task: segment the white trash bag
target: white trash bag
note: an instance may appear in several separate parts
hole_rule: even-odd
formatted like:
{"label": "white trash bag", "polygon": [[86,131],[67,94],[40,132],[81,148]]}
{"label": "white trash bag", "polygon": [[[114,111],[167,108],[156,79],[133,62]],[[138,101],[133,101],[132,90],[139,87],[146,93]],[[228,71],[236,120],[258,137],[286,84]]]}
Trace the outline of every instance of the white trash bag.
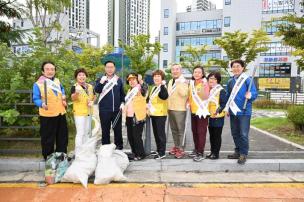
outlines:
{"label": "white trash bag", "polygon": [[[72,163],[72,164],[67,170],[61,181],[62,182],[67,182],[80,183],[85,187],[87,187],[88,179],[94,172],[95,169],[97,164],[96,147],[97,142],[98,138],[96,134],[97,134],[98,130],[98,125],[99,124],[95,124],[94,130],[92,132],[92,137],[87,140],[84,144],[80,146],[75,159]],[[97,121],[93,118],[95,122],[96,123],[97,123]]]}
{"label": "white trash bag", "polygon": [[122,174],[127,167],[129,163],[127,155],[125,154],[121,151],[115,151],[115,147],[117,147],[113,144],[109,144],[107,145],[102,145],[98,151],[97,153],[98,157],[98,162],[97,167],[95,171],[95,177],[94,184],[107,184],[111,182],[112,181],[125,181],[126,177]]}

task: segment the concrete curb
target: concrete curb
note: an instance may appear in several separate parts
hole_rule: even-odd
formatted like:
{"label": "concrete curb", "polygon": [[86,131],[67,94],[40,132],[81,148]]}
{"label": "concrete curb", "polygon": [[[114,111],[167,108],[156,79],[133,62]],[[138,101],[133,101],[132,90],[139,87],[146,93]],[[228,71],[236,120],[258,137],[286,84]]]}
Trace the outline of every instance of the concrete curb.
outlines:
{"label": "concrete curb", "polygon": [[[206,172],[246,172],[259,171],[266,172],[271,171],[278,172],[285,171],[289,171],[296,172],[294,171],[304,172],[304,159],[248,159],[245,165],[240,165],[236,163],[236,160],[224,159],[215,160],[215,161],[206,159],[201,162],[195,162],[191,159],[168,159],[160,160],[148,159],[142,160],[144,161],[131,162],[128,168],[127,167],[127,172],[147,171],[162,172]],[[44,162],[38,159],[0,159],[0,172],[12,172],[16,171],[20,172],[33,171],[44,171]]]}
{"label": "concrete curb", "polygon": [[266,135],[278,140],[287,144],[289,144],[299,149],[300,149],[304,150],[304,146],[300,145],[285,139],[273,134],[263,130],[255,127],[253,126],[250,127],[250,128],[258,131]]}

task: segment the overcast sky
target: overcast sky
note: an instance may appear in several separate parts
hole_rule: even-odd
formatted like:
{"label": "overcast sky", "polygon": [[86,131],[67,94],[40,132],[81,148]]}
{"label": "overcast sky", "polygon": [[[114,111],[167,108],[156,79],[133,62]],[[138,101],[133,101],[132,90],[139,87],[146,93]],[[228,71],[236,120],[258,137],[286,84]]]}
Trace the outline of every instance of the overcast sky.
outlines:
{"label": "overcast sky", "polygon": [[[101,41],[101,45],[105,44],[107,41],[107,0],[91,0],[90,3],[90,29],[100,34]],[[157,37],[160,27],[160,4],[161,0],[151,0],[150,28],[150,34],[153,40],[152,39],[153,42],[156,35]],[[192,0],[176,0],[178,4],[178,12],[185,12],[187,6],[192,4]],[[212,0],[212,2],[216,3],[217,7],[218,8],[222,8],[223,0]],[[153,19],[153,23],[151,23],[152,18]]]}

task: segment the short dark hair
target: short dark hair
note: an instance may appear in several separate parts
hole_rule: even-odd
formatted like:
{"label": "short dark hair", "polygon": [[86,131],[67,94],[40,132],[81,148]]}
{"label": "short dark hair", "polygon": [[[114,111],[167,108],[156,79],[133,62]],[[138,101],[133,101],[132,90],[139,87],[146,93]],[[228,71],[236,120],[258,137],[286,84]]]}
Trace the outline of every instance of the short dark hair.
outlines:
{"label": "short dark hair", "polygon": [[220,72],[213,72],[209,73],[209,75],[207,76],[207,80],[209,80],[210,77],[214,76],[216,79],[218,84],[222,83],[221,82],[221,76]]}
{"label": "short dark hair", "polygon": [[165,73],[161,70],[155,70],[152,74],[152,78],[156,75],[160,75],[163,81],[165,78]]}
{"label": "short dark hair", "polygon": [[[202,70],[202,74],[203,74],[202,78],[205,78],[205,72],[203,66],[199,65],[196,65],[193,69],[193,73],[195,69],[201,69]],[[194,80],[194,78],[192,75],[192,80]]]}
{"label": "short dark hair", "polygon": [[51,61],[44,61],[41,65],[41,71],[44,72],[44,66],[47,64],[52,64],[55,68],[56,71],[56,67],[55,64]]}
{"label": "short dark hair", "polygon": [[115,64],[113,65],[116,66],[114,61],[109,60],[105,62],[104,65],[105,66],[109,63]]}
{"label": "short dark hair", "polygon": [[74,73],[74,78],[76,79],[79,73],[83,73],[87,76],[85,77],[88,77],[88,75],[87,71],[83,68],[78,68],[80,69],[76,69]]}
{"label": "short dark hair", "polygon": [[245,68],[245,62],[243,60],[239,59],[235,60],[233,60],[230,64],[231,69],[234,63],[237,63],[241,65],[241,66]]}

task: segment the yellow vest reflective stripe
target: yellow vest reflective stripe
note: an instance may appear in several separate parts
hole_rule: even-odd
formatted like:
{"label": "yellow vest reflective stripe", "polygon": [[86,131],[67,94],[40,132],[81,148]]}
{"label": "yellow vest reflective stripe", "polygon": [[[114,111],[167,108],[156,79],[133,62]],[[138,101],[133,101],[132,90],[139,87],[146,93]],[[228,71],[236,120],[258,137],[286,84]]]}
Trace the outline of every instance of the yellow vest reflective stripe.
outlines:
{"label": "yellow vest reflective stripe", "polygon": [[[65,108],[62,103],[62,94],[57,92],[57,97],[56,95],[52,89],[48,88],[47,91],[47,102],[48,110],[42,109],[44,108],[39,108],[39,114],[40,116],[49,117],[53,117],[57,116],[61,114],[65,114],[66,112]],[[36,82],[40,90],[41,98],[42,101],[45,101],[45,96],[44,87],[43,83]],[[54,82],[59,85],[60,85],[60,81],[56,78],[55,77]]]}
{"label": "yellow vest reflective stripe", "polygon": [[[88,84],[87,83],[88,87],[88,95],[86,92],[82,87],[78,88],[80,89],[79,94],[76,100],[73,101],[73,111],[74,115],[79,116],[85,116],[89,115],[90,112],[89,111],[88,102],[93,100],[94,98],[93,88],[92,85]],[[78,84],[74,84],[76,90],[77,85],[80,85]]]}
{"label": "yellow vest reflective stripe", "polygon": [[[164,100],[160,99],[158,95],[154,97],[151,101],[152,106],[154,107],[155,111],[152,111],[154,112],[149,115],[153,116],[167,116],[168,112],[168,100]],[[154,86],[151,91],[150,94],[151,97],[153,90],[157,88],[158,87]]]}

